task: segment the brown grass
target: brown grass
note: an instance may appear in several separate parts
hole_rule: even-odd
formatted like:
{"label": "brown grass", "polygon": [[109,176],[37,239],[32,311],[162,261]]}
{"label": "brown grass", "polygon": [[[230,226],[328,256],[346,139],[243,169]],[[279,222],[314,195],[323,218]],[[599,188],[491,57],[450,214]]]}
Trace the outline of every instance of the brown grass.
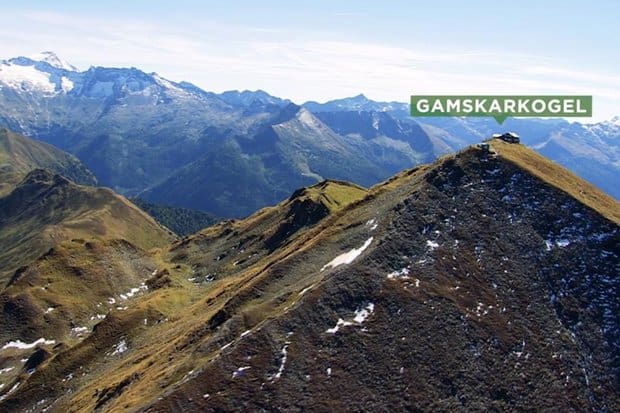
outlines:
{"label": "brown grass", "polygon": [[596,211],[616,224],[620,224],[620,203],[597,188],[575,175],[571,172],[523,145],[511,144],[496,139],[491,142],[491,147],[498,155],[551,185],[567,193],[580,202]]}

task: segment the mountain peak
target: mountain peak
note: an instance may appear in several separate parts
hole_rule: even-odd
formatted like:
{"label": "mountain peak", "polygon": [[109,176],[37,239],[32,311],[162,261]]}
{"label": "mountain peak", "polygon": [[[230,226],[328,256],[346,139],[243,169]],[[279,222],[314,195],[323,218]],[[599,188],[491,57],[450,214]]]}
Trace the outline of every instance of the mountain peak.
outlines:
{"label": "mountain peak", "polygon": [[311,101],[303,104],[303,106],[313,112],[338,111],[364,111],[373,112],[396,111],[408,111],[408,107],[406,103],[394,102],[384,102],[374,101],[365,96],[362,92],[358,95],[339,99],[331,100],[324,103],[319,103]]}
{"label": "mountain peak", "polygon": [[617,202],[596,187],[581,179],[568,170],[523,145],[507,143],[495,138],[491,143],[491,147],[500,157],[517,166],[529,174],[568,194],[576,200],[594,210],[616,224],[620,223],[620,212],[617,207]]}
{"label": "mountain peak", "polygon": [[69,77],[73,78],[78,74],[75,67],[60,59],[53,52],[44,52],[28,57],[22,56],[0,61],[0,82],[7,85],[11,88],[20,92],[39,93],[45,96],[54,96],[59,93],[67,93],[73,89],[74,83]]}
{"label": "mountain peak", "polygon": [[355,101],[360,102],[366,102],[370,100],[362,93],[361,93],[357,95],[349,98],[344,98],[347,100]]}
{"label": "mountain peak", "polygon": [[38,62],[44,62],[48,64],[53,67],[64,70],[71,71],[75,71],[79,70],[76,67],[61,59],[52,51],[44,51],[28,57],[32,60]]}
{"label": "mountain peak", "polygon": [[254,91],[248,90],[238,91],[240,90],[232,90],[226,91],[218,95],[222,100],[233,105],[250,106],[257,103],[273,105],[284,107],[291,102],[287,99],[282,99],[274,96],[260,89]]}

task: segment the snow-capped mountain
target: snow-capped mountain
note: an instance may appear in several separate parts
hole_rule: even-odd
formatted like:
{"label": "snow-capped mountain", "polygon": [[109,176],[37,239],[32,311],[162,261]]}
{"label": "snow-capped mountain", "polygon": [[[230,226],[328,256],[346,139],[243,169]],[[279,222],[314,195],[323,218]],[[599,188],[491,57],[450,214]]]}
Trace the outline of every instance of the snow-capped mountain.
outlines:
{"label": "snow-capped mountain", "polygon": [[0,62],[0,87],[8,87],[21,92],[37,93],[49,96],[61,93],[69,93],[74,87],[74,82],[78,77],[77,69],[73,66],[59,59],[56,55],[51,52],[44,52],[40,54],[32,57],[19,57]]}
{"label": "snow-capped mountain", "polygon": [[[91,67],[81,71],[49,51],[36,56],[14,58],[0,62],[0,125],[52,144],[77,156],[96,176],[100,183],[126,195],[149,194],[150,198],[180,206],[239,216],[275,202],[300,185],[308,185],[322,178],[338,178],[364,185],[372,184],[401,170],[482,140],[497,132],[513,129],[522,136],[522,141],[618,198],[620,167],[618,118],[589,126],[562,120],[508,119],[501,127],[491,118],[410,118],[406,103],[373,101],[362,95],[322,103],[308,102],[301,107],[262,91],[232,91],[216,94],[184,81],[177,82],[134,68]],[[171,198],[165,189],[187,188]]]}
{"label": "snow-capped mountain", "polygon": [[236,108],[212,93],[206,92],[187,82],[176,83],[154,73],[147,73],[135,68],[116,68],[92,67],[82,72],[51,53],[43,53],[37,61],[32,57],[18,57],[0,62],[0,125],[50,143],[76,155],[98,176],[103,177],[100,182],[124,193],[140,190],[165,177],[177,168],[193,160],[205,150],[211,136],[221,137],[220,129],[231,129],[242,135],[252,124],[252,120],[261,116],[243,117],[243,108]]}
{"label": "snow-capped mountain", "polygon": [[389,112],[408,115],[409,111],[409,104],[398,102],[379,102],[368,99],[363,93],[355,96],[341,99],[332,100],[324,103],[310,102],[304,103],[304,107],[313,112],[325,112],[348,111],[358,111]]}
{"label": "snow-capped mountain", "polygon": [[66,61],[59,58],[54,52],[48,51],[44,51],[29,57],[30,59],[36,62],[45,62],[54,67],[60,69],[77,72],[78,70],[77,68]]}
{"label": "snow-capped mountain", "polygon": [[220,98],[233,105],[252,106],[258,102],[262,104],[269,104],[282,107],[292,102],[287,99],[282,99],[272,96],[262,90],[250,91],[246,90],[242,91],[232,90],[230,91],[226,91],[220,94]]}
{"label": "snow-capped mountain", "polygon": [[620,116],[617,116],[605,121],[593,124],[584,125],[584,127],[592,133],[602,137],[617,138],[620,134]]}
{"label": "snow-capped mountain", "polygon": [[38,94],[47,99],[60,95],[67,94],[91,98],[112,98],[116,100],[127,99],[135,100],[141,95],[145,102],[151,104],[163,103],[167,98],[181,98],[190,99],[198,97],[205,98],[210,94],[197,93],[196,87],[188,83],[178,84],[162,77],[155,73],[148,74],[135,68],[114,68],[92,67],[85,71],[79,71],[76,67],[61,59],[52,52],[44,52],[30,57],[18,57],[0,62],[0,87],[7,87],[20,94]]}
{"label": "snow-capped mountain", "polygon": [[[9,128],[51,143],[76,155],[99,178],[99,182],[127,195],[143,194],[147,200],[163,200],[170,205],[184,205],[213,212],[221,216],[241,216],[261,207],[278,201],[296,188],[327,177],[353,180],[364,185],[370,185],[417,161],[415,156],[400,156],[395,164],[390,158],[395,149],[381,150],[385,143],[368,140],[353,139],[337,134],[307,110],[262,91],[231,91],[218,94],[207,92],[187,82],[175,82],[153,73],[147,73],[135,68],[92,67],[84,71],[70,71],[49,63],[62,60],[48,56],[43,62],[28,58],[17,58],[1,63],[5,71],[28,71],[28,76],[14,76],[4,82],[0,95],[0,122]],[[374,154],[388,152],[387,161],[376,158]],[[184,188],[177,196],[170,197],[171,193]],[[229,188],[238,188],[231,197]]]}

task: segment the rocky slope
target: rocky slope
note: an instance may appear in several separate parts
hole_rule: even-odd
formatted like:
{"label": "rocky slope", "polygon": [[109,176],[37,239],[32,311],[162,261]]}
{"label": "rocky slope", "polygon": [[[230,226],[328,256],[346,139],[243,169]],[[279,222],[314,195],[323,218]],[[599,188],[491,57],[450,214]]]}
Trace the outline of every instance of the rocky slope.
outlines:
{"label": "rocky slope", "polygon": [[[43,340],[14,357],[15,345],[5,345],[0,352],[5,364],[0,367],[19,369],[20,373],[3,379],[1,408],[12,411],[275,411],[377,410],[398,411],[510,410],[615,411],[619,409],[620,350],[618,257],[620,210],[617,202],[563,169],[522,146],[493,141],[491,155],[474,147],[400,174],[367,191],[341,182],[327,182],[299,191],[278,206],[262,210],[245,220],[225,222],[174,243],[157,258],[157,265],[144,293],[120,310],[114,308],[82,339],[53,349]],[[29,369],[16,361],[20,357],[32,359]]]}

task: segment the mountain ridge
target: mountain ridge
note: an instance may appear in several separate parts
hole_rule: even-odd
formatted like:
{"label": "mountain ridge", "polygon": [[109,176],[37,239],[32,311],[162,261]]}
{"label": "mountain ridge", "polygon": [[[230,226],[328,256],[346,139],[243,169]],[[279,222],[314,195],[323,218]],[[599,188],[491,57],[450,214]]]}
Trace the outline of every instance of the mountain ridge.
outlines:
{"label": "mountain ridge", "polygon": [[[330,178],[344,179],[365,186],[373,185],[402,170],[481,141],[499,131],[494,119],[436,118],[410,118],[406,103],[373,101],[362,95],[322,103],[310,102],[299,105],[261,91],[230,91],[219,94],[205,91],[187,82],[174,82],[135,68],[127,69],[94,67],[82,72],[68,72],[43,63],[50,71],[42,74],[42,93],[34,92],[26,81],[26,88],[3,86],[0,92],[0,124],[50,143],[77,156],[95,175],[101,184],[129,197],[143,194],[147,201],[162,203],[167,191],[181,188],[166,203],[176,206],[202,210],[227,218],[246,216],[258,208],[279,202],[296,188]],[[592,125],[575,125],[562,120],[537,120],[507,119],[504,126],[522,135],[524,142],[616,197],[620,196],[615,182],[620,178],[620,158],[617,142],[620,131],[613,121]],[[300,106],[323,124],[309,132],[303,125],[283,124],[294,113],[302,113]],[[234,171],[221,168],[220,157],[235,165]],[[205,187],[207,194],[198,193],[198,187]],[[8,68],[0,64],[0,72]],[[34,66],[21,67],[36,70]]]}
{"label": "mountain ridge", "polygon": [[279,205],[262,209],[246,219],[222,222],[171,244],[161,255],[148,290],[120,310],[112,310],[91,332],[69,348],[58,349],[30,375],[21,375],[17,387],[0,402],[4,409],[40,408],[87,410],[190,411],[276,408],[316,411],[349,409],[430,410],[512,410],[531,409],[616,410],[620,403],[617,390],[620,326],[618,322],[618,278],[613,275],[618,262],[618,206],[612,199],[524,146],[491,141],[492,154],[474,146],[401,173],[367,190],[341,181],[327,181],[296,191]]}
{"label": "mountain ridge", "polygon": [[44,169],[36,169],[29,172],[19,184],[8,194],[0,199],[0,242],[3,248],[0,254],[0,280],[5,279],[16,270],[42,254],[59,241],[74,239],[126,239],[141,248],[148,249],[164,245],[175,237],[162,228],[149,216],[129,201],[106,188],[97,188],[78,185],[61,176]]}
{"label": "mountain ridge", "polygon": [[80,184],[89,185],[96,185],[97,181],[93,174],[82,165],[77,158],[48,144],[28,138],[22,135],[14,133],[5,128],[0,128],[0,196],[9,192],[30,171],[37,168],[47,168],[68,178]]}

